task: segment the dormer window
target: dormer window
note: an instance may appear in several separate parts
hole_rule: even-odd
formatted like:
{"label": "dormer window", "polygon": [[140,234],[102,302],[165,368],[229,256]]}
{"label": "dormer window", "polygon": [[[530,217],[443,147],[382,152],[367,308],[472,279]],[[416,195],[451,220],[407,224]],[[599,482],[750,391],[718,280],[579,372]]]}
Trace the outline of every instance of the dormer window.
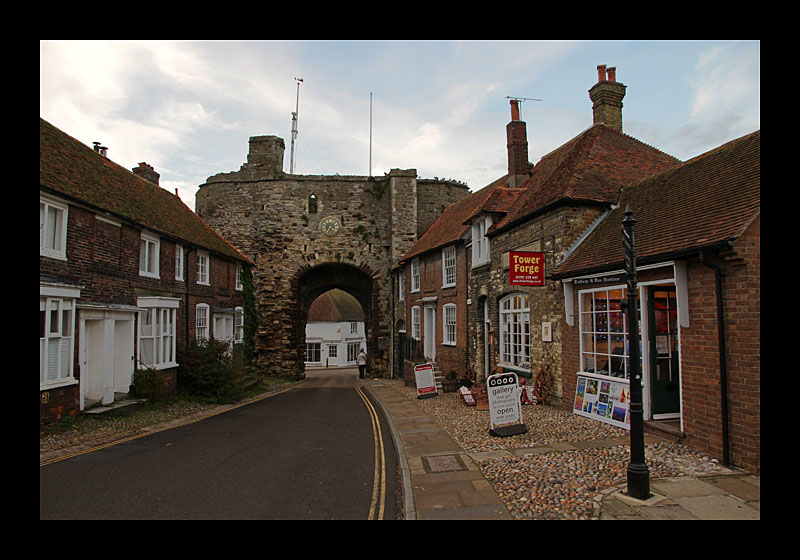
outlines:
{"label": "dormer window", "polygon": [[486,232],[492,224],[492,219],[490,215],[484,215],[476,218],[472,224],[472,267],[479,266],[487,263],[491,260],[489,239],[486,236]]}

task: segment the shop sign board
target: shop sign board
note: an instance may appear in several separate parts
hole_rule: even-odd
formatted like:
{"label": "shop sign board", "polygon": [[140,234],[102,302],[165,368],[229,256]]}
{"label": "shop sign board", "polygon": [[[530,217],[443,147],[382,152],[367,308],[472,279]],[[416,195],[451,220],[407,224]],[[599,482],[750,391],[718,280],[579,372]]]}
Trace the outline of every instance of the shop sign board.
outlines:
{"label": "shop sign board", "polygon": [[427,364],[418,364],[414,366],[415,379],[417,390],[417,398],[420,399],[434,397],[438,395],[436,388],[432,364],[425,363]]}
{"label": "shop sign board", "polygon": [[509,254],[509,281],[510,285],[530,286],[545,286],[544,267],[544,252],[512,251]]}
{"label": "shop sign board", "polygon": [[489,432],[492,436],[504,437],[528,432],[527,427],[523,424],[520,399],[518,376],[511,371],[492,375],[487,378],[487,392],[489,405],[491,426]]}
{"label": "shop sign board", "polygon": [[586,375],[578,374],[574,404],[573,413],[595,420],[630,430],[629,405],[630,400],[628,380],[611,378],[603,379]]}

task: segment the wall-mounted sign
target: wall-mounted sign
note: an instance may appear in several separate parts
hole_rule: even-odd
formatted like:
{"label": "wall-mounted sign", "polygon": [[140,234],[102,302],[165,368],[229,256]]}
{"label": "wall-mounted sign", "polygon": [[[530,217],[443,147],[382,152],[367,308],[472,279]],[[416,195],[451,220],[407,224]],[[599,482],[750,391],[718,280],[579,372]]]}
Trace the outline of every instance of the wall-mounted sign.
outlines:
{"label": "wall-mounted sign", "polygon": [[509,285],[534,286],[544,286],[544,272],[544,252],[513,251],[509,253]]}
{"label": "wall-mounted sign", "polygon": [[506,372],[492,375],[487,378],[487,392],[489,404],[491,425],[489,433],[494,436],[501,437],[527,433],[527,428],[522,422],[522,417],[519,388],[518,377],[514,372]]}
{"label": "wall-mounted sign", "polygon": [[417,398],[420,399],[434,397],[438,395],[436,388],[432,364],[418,364],[414,366],[415,379],[417,388]]}
{"label": "wall-mounted sign", "polygon": [[595,420],[610,424],[626,429],[630,429],[629,408],[629,384],[627,380],[617,379],[600,379],[578,374],[573,413]]}
{"label": "wall-mounted sign", "polygon": [[607,275],[588,278],[577,278],[573,280],[574,285],[582,286],[587,285],[592,285],[612,283],[624,283],[628,278],[623,274],[611,274]]}

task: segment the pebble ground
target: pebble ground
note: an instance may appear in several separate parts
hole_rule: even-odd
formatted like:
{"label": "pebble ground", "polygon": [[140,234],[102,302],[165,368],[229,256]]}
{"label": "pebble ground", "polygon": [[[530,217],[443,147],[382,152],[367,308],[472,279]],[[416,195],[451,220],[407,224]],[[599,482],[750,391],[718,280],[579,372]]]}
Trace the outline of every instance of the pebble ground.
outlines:
{"label": "pebble ground", "polygon": [[[626,486],[627,468],[630,457],[630,445],[609,446],[559,452],[533,453],[526,456],[495,458],[476,458],[476,462],[515,519],[596,519],[599,514],[599,502],[604,495]],[[562,442],[575,442],[613,438],[629,438],[629,431],[607,424],[591,420],[551,406],[527,405],[522,407],[524,422],[528,429],[528,433],[507,437],[494,437],[489,434],[489,412],[466,406],[458,393],[446,393],[434,398],[417,400],[418,405],[424,409],[470,453],[527,448]],[[678,443],[664,441],[646,445],[644,456],[652,478],[690,476],[727,473],[732,471],[720,465],[716,459]],[[411,399],[417,398],[413,388],[393,384],[396,390]]]}

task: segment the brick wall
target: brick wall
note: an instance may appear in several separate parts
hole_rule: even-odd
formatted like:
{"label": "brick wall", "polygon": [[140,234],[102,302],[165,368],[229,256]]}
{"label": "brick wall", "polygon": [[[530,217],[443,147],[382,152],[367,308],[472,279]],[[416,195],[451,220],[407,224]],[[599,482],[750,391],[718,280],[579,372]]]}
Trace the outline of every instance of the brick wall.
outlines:
{"label": "brick wall", "polygon": [[[175,280],[175,263],[176,243],[164,237],[160,238],[159,279],[140,276],[139,269],[141,230],[128,224],[97,219],[94,212],[70,204],[68,213],[67,236],[67,261],[40,256],[40,275],[73,279],[81,285],[81,296],[77,303],[89,303],[137,305],[137,296],[156,295],[181,299],[176,319],[177,347],[183,346],[187,338],[185,334],[187,286],[189,293],[189,341],[195,338],[195,311],[197,303],[206,303],[213,307],[233,308],[242,305],[242,293],[235,290],[236,267],[238,263],[210,255],[210,286],[196,284],[197,264],[197,251],[184,246],[184,281]],[[65,415],[75,414],[79,407],[79,385],[40,391],[40,420],[44,423],[51,422]],[[77,379],[81,376],[77,355],[81,342],[79,325],[80,313],[79,309],[75,320],[73,376]],[[173,392],[175,387],[175,368],[159,371]]]}
{"label": "brick wall", "polygon": [[[731,463],[760,473],[760,217],[738,241],[733,252],[711,260],[723,270],[723,299],[729,418],[729,450]],[[698,262],[692,262],[689,268],[690,327],[681,331],[684,430],[689,444],[718,457],[722,458],[722,440],[719,350],[716,293],[714,272]]]}
{"label": "brick wall", "polygon": [[[723,297],[729,415],[729,450],[731,464],[760,474],[760,218],[758,218],[740,238],[733,250],[721,255],[710,255],[709,260],[723,270]],[[680,329],[682,415],[687,444],[720,459],[723,455],[720,368],[715,272],[692,257],[687,262],[689,326]],[[563,318],[560,322],[564,347],[562,365],[564,388],[563,408],[570,410],[576,382],[576,372],[580,370],[579,347],[578,288],[574,292],[575,325],[570,328]],[[665,277],[664,269],[644,272],[638,275],[638,282],[644,282]]]}

